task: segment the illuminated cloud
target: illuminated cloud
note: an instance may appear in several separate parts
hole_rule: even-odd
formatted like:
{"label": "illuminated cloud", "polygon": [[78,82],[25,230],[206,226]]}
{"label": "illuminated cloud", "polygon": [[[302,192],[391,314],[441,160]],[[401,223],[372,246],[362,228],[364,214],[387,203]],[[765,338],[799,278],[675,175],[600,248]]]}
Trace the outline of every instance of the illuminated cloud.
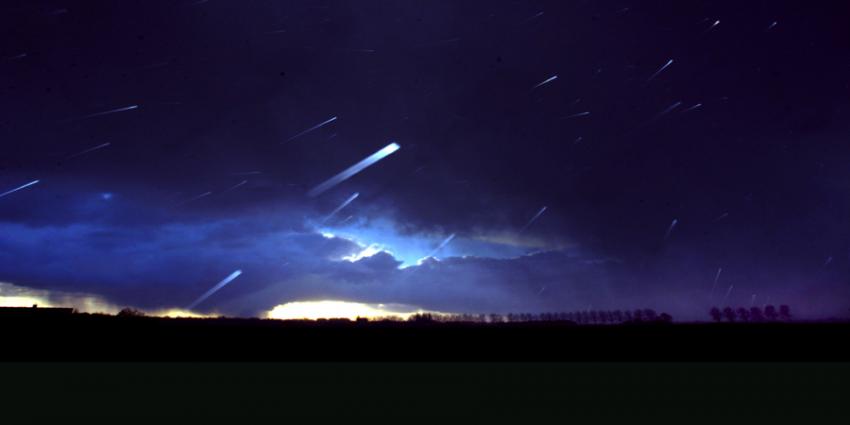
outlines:
{"label": "illuminated cloud", "polygon": [[[423,310],[409,306],[401,305],[368,304],[364,303],[329,300],[319,301],[296,301],[276,306],[267,313],[267,318],[289,320],[306,319],[313,320],[320,319],[345,318],[353,320],[359,317],[372,319],[390,317],[406,319],[415,314],[426,312]],[[434,312],[428,312],[434,314],[442,314]]]}
{"label": "illuminated cloud", "polygon": [[[72,308],[81,313],[117,314],[123,308],[109,302],[102,297],[93,294],[71,293],[49,290],[41,290],[24,287],[2,282],[0,282],[0,307],[29,307],[36,306],[45,308],[54,307]],[[139,310],[146,315],[160,317],[185,317],[192,318],[215,317],[215,315],[199,313],[177,308],[164,308],[166,309]]]}
{"label": "illuminated cloud", "polygon": [[42,307],[68,307],[73,308],[80,312],[115,314],[121,309],[99,296],[90,294],[68,293],[58,291],[42,290],[33,289],[0,282],[0,307],[31,307],[35,305]]}

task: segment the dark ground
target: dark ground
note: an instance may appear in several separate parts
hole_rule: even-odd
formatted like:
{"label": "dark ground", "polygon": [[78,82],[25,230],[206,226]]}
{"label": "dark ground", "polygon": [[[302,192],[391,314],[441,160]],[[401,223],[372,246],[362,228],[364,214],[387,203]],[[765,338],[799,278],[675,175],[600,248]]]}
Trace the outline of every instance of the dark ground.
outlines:
{"label": "dark ground", "polygon": [[311,322],[250,319],[173,319],[75,314],[55,317],[0,316],[0,330],[4,334],[0,360],[13,361],[432,361],[602,361],[630,362],[639,361],[685,362],[850,361],[850,323],[679,324],[637,324],[594,326],[580,326],[567,322],[492,324],[458,323],[362,322]]}

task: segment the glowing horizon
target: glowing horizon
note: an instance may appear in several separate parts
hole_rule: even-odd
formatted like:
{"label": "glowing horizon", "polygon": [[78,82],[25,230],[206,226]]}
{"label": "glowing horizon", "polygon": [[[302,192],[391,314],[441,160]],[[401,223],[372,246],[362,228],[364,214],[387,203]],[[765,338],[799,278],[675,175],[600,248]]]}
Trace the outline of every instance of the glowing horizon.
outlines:
{"label": "glowing horizon", "polygon": [[357,317],[371,319],[393,316],[407,320],[411,315],[424,313],[441,314],[434,312],[429,312],[421,309],[409,310],[402,307],[413,308],[409,306],[401,306],[397,309],[392,309],[383,304],[372,304],[333,300],[321,300],[317,301],[296,301],[278,305],[268,312],[266,317],[270,319],[289,320],[308,320],[345,318],[354,321]]}

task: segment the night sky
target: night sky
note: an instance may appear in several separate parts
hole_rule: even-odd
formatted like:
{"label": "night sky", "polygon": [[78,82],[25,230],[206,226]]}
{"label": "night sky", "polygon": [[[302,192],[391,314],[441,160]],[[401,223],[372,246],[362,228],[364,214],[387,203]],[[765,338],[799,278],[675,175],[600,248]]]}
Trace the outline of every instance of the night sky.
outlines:
{"label": "night sky", "polygon": [[[0,194],[0,224],[0,296],[36,292],[46,297],[95,296],[111,304],[145,309],[184,308],[237,269],[243,274],[195,306],[196,311],[255,317],[291,301],[339,300],[449,312],[492,313],[651,308],[682,318],[704,318],[711,305],[789,304],[797,316],[822,317],[846,313],[850,299],[850,5],[834,1],[236,1],[45,1],[3,0],[0,13]],[[316,197],[308,194],[314,187],[394,142],[400,149]]]}

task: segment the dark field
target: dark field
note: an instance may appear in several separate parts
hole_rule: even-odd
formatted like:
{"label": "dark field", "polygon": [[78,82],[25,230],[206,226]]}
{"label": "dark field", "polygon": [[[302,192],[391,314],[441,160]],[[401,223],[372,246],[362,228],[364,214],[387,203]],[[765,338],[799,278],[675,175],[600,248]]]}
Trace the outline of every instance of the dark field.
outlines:
{"label": "dark field", "polygon": [[322,321],[317,322],[250,319],[174,319],[74,314],[42,317],[22,315],[0,316],[0,329],[4,335],[0,360],[27,361],[619,361],[736,361],[845,361],[850,359],[850,323],[668,324],[575,325],[569,322],[539,322],[498,324]]}

